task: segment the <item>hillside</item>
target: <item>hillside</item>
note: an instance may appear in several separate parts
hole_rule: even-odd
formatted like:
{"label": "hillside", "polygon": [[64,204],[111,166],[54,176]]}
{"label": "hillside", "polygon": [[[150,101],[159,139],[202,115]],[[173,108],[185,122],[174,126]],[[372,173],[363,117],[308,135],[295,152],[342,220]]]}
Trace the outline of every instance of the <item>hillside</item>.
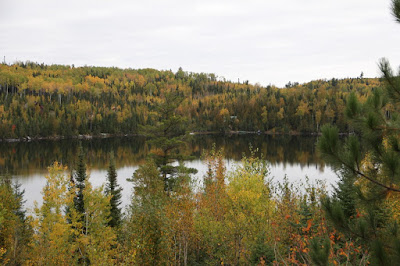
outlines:
{"label": "hillside", "polygon": [[46,65],[29,62],[21,63],[10,65],[0,64],[0,139],[29,137],[74,136],[81,134],[97,135],[101,133],[116,134],[138,134],[139,125],[152,124],[151,116],[154,106],[163,101],[165,93],[172,90],[178,91],[185,99],[178,110],[190,121],[192,131],[223,132],[234,130],[245,131],[294,132],[305,133],[318,132],[322,124],[329,123],[336,124],[342,132],[349,131],[343,113],[347,97],[353,90],[362,102],[372,90],[381,86],[380,79],[358,78],[323,80],[312,81],[304,84],[288,83],[284,89],[271,86],[252,85],[247,82],[237,83],[218,79],[215,74],[191,73],[179,69],[176,73],[151,69],[127,69],[96,67],[79,67],[59,65]]}

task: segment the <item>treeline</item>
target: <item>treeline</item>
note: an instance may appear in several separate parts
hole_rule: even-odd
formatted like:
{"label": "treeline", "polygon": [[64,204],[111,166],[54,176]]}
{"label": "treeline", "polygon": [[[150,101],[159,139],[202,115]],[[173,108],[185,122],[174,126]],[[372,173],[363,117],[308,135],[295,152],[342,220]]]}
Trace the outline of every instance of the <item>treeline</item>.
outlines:
{"label": "treeline", "polygon": [[115,134],[137,134],[141,125],[153,125],[151,117],[156,105],[164,101],[167,93],[172,91],[177,92],[185,98],[177,112],[185,116],[189,121],[193,131],[209,131],[224,132],[232,130],[286,132],[319,132],[322,124],[328,123],[337,125],[342,133],[350,130],[342,112],[345,106],[347,95],[354,91],[362,103],[374,89],[381,87],[381,80],[363,78],[347,79],[317,80],[305,84],[289,83],[283,89],[272,86],[263,87],[258,85],[252,85],[247,82],[235,83],[219,79],[213,74],[189,73],[179,69],[175,74],[171,71],[159,71],[152,69],[142,69],[138,70],[97,67],[79,67],[59,65],[47,65],[28,62],[20,62],[12,65],[0,64],[0,138],[44,137],[59,136],[75,136],[79,134],[98,135],[102,133]]}

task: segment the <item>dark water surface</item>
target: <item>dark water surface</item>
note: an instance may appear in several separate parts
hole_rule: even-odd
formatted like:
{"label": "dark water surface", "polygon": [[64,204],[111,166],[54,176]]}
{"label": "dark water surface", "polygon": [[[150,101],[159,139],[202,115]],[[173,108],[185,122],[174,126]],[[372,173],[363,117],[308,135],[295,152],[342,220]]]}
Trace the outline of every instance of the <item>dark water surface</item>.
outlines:
{"label": "dark water surface", "polygon": [[[41,191],[46,182],[47,167],[56,161],[73,168],[77,158],[80,143],[85,152],[91,182],[97,187],[105,182],[110,151],[114,151],[118,175],[118,182],[123,188],[123,203],[125,207],[128,203],[132,188],[132,184],[126,181],[141,164],[143,164],[151,148],[144,138],[138,137],[115,138],[82,140],[75,139],[52,141],[39,141],[12,143],[0,143],[0,174],[10,174],[14,180],[18,180],[25,190],[26,207],[32,207],[34,201],[41,202]],[[245,154],[249,155],[249,145],[258,150],[258,154],[262,153],[264,158],[270,162],[270,177],[277,181],[282,180],[286,175],[291,182],[303,182],[307,175],[312,183],[317,179],[324,180],[328,185],[336,182],[337,178],[331,167],[318,158],[315,147],[316,137],[306,136],[238,135],[229,136],[207,135],[196,135],[181,152],[194,158],[185,162],[188,166],[197,168],[199,172],[195,178],[199,187],[203,176],[207,170],[201,159],[202,153],[211,149],[215,143],[217,149],[223,148],[228,172]]]}

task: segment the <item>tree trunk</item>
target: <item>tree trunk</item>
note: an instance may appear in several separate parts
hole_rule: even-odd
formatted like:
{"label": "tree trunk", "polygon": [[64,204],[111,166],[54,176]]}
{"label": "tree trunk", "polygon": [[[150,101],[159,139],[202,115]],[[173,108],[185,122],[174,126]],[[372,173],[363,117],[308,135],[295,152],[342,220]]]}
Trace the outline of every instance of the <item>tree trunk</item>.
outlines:
{"label": "tree trunk", "polygon": [[184,266],[187,266],[188,252],[188,242],[185,236],[184,253]]}

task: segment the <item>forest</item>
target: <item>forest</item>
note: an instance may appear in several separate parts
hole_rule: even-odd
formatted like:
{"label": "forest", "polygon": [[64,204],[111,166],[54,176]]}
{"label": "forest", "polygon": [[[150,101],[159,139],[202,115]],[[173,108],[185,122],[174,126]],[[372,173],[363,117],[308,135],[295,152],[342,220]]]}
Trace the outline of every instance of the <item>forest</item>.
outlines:
{"label": "forest", "polygon": [[[348,95],[354,91],[360,101],[364,102],[371,93],[383,85],[379,78],[363,78],[362,74],[358,78],[318,80],[303,84],[289,82],[283,89],[271,85],[264,87],[258,84],[252,85],[247,82],[235,83],[223,80],[214,74],[190,73],[179,69],[176,73],[151,69],[126,69],[95,67],[79,67],[59,65],[48,65],[29,62],[18,62],[11,65],[0,64],[0,139],[68,137],[82,135],[127,135],[138,134],[140,126],[154,124],[152,117],[154,106],[163,101],[167,92],[176,91],[185,99],[176,111],[190,121],[190,130],[194,132],[213,132],[224,133],[234,131],[244,131],[276,133],[319,133],[322,124],[331,123],[337,125],[342,133],[353,131],[347,123],[343,113]],[[395,108],[388,104],[387,111],[391,112]]]}

